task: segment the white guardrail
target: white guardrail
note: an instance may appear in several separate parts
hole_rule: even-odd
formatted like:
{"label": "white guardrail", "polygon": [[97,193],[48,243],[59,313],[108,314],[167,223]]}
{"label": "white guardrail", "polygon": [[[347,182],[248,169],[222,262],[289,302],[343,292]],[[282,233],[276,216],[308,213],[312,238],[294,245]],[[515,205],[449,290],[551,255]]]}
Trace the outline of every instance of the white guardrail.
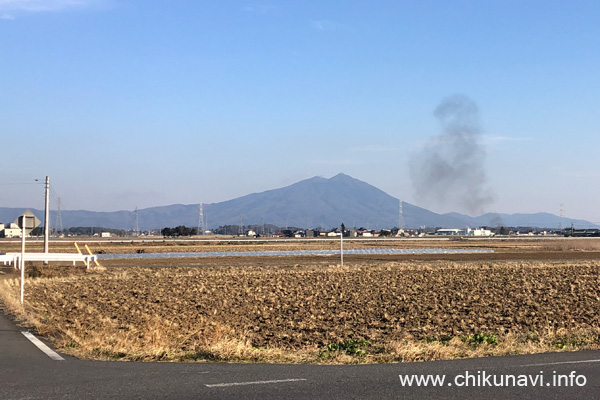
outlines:
{"label": "white guardrail", "polygon": [[[83,262],[88,269],[91,263],[97,261],[97,255],[88,255],[68,253],[24,253],[24,261],[39,261],[48,262],[52,261],[65,262],[72,262],[75,267],[76,262]],[[21,253],[0,253],[0,261],[5,265],[9,264],[17,268],[20,264]]]}

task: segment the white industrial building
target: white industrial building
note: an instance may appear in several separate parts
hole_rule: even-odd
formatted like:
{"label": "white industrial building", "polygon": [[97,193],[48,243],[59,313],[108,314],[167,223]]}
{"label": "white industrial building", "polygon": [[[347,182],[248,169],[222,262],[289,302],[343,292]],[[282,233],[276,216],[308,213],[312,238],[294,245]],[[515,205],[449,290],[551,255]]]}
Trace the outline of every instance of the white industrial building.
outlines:
{"label": "white industrial building", "polygon": [[471,230],[471,229],[466,230],[468,235],[477,236],[479,236],[488,237],[496,235],[490,230],[485,229],[481,228]]}
{"label": "white industrial building", "polygon": [[445,229],[440,229],[436,230],[436,234],[439,235],[463,235],[465,234],[465,230],[464,229],[444,228]]}
{"label": "white industrial building", "polygon": [[7,225],[9,226],[5,226],[5,224],[0,224],[0,237],[9,238],[21,238],[22,236],[22,231],[16,223],[11,223]]}
{"label": "white industrial building", "polygon": [[494,236],[494,233],[490,230],[481,228],[473,229],[469,228],[465,229],[449,228],[445,228],[443,229],[438,229],[436,232],[437,235],[452,235],[452,236],[456,235],[460,236],[464,235],[471,236],[487,237]]}

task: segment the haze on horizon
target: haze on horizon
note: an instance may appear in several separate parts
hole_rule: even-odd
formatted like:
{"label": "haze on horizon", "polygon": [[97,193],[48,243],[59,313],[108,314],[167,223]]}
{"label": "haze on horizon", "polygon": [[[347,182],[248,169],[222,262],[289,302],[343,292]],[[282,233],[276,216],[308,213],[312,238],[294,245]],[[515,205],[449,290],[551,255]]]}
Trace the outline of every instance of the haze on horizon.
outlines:
{"label": "haze on horizon", "polygon": [[[341,172],[378,187],[393,196],[436,212],[559,213],[563,203],[565,216],[600,223],[600,212],[594,200],[600,197],[600,173],[595,166],[600,142],[600,79],[596,71],[600,70],[600,4],[592,1],[559,2],[553,1],[428,2],[281,2],[277,3],[113,0],[0,0],[0,130],[4,167],[0,169],[0,207],[43,207],[43,178],[50,175],[53,190],[52,209],[60,195],[63,209],[109,211],[173,204],[213,203],[288,185],[313,176],[331,177]],[[479,171],[469,183],[461,178],[434,185],[435,191],[420,191],[410,171],[427,171],[422,163],[440,141],[446,129],[437,111],[444,100],[461,95],[477,104],[478,120],[475,151],[463,171]],[[465,197],[463,202],[443,201],[445,197]]]}

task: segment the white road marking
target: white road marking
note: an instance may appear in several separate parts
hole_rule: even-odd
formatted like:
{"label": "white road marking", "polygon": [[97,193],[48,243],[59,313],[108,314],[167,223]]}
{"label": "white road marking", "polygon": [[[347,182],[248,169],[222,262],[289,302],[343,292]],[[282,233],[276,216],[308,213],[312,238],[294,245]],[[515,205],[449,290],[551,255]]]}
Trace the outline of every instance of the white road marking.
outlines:
{"label": "white road marking", "polygon": [[523,367],[542,366],[558,365],[567,364],[590,363],[593,363],[600,362],[600,358],[595,360],[589,360],[571,361],[561,362],[545,363],[535,364],[519,365],[519,367]]}
{"label": "white road marking", "polygon": [[204,386],[211,387],[222,387],[241,386],[245,385],[268,384],[281,383],[301,381],[306,381],[307,379],[300,378],[298,379],[293,379],[271,380],[264,381],[242,382],[225,383],[213,384],[207,384]]}
{"label": "white road marking", "polygon": [[62,357],[47,346],[31,333],[26,331],[22,331],[21,333],[35,345],[39,349],[47,355],[52,359],[56,361],[65,361]]}

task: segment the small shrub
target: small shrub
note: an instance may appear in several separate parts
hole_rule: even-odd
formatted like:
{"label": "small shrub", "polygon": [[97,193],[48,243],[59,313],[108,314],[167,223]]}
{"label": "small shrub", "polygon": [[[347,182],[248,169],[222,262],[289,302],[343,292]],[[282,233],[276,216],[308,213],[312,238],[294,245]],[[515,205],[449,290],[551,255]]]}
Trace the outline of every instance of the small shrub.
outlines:
{"label": "small shrub", "polygon": [[485,343],[491,345],[498,345],[498,339],[496,335],[494,335],[483,333],[478,333],[462,338],[463,342],[473,345],[479,345]]}
{"label": "small shrub", "polygon": [[108,350],[104,350],[100,348],[94,348],[91,353],[95,356],[113,360],[121,359],[125,357],[126,357],[127,354],[122,352],[113,352]]}
{"label": "small shrub", "polygon": [[560,349],[563,349],[567,347],[577,347],[584,346],[587,344],[586,340],[579,338],[575,337],[561,336],[556,338],[552,341],[552,345]]}
{"label": "small shrub", "polygon": [[366,353],[366,351],[360,347],[367,347],[371,345],[370,341],[353,339],[354,340],[347,340],[343,342],[333,343],[326,346],[328,352],[344,352],[348,355],[364,356]]}
{"label": "small shrub", "polygon": [[447,344],[452,340],[452,336],[446,335],[444,335],[438,338],[433,337],[429,337],[426,339],[426,343],[431,343],[438,342],[443,344]]}

